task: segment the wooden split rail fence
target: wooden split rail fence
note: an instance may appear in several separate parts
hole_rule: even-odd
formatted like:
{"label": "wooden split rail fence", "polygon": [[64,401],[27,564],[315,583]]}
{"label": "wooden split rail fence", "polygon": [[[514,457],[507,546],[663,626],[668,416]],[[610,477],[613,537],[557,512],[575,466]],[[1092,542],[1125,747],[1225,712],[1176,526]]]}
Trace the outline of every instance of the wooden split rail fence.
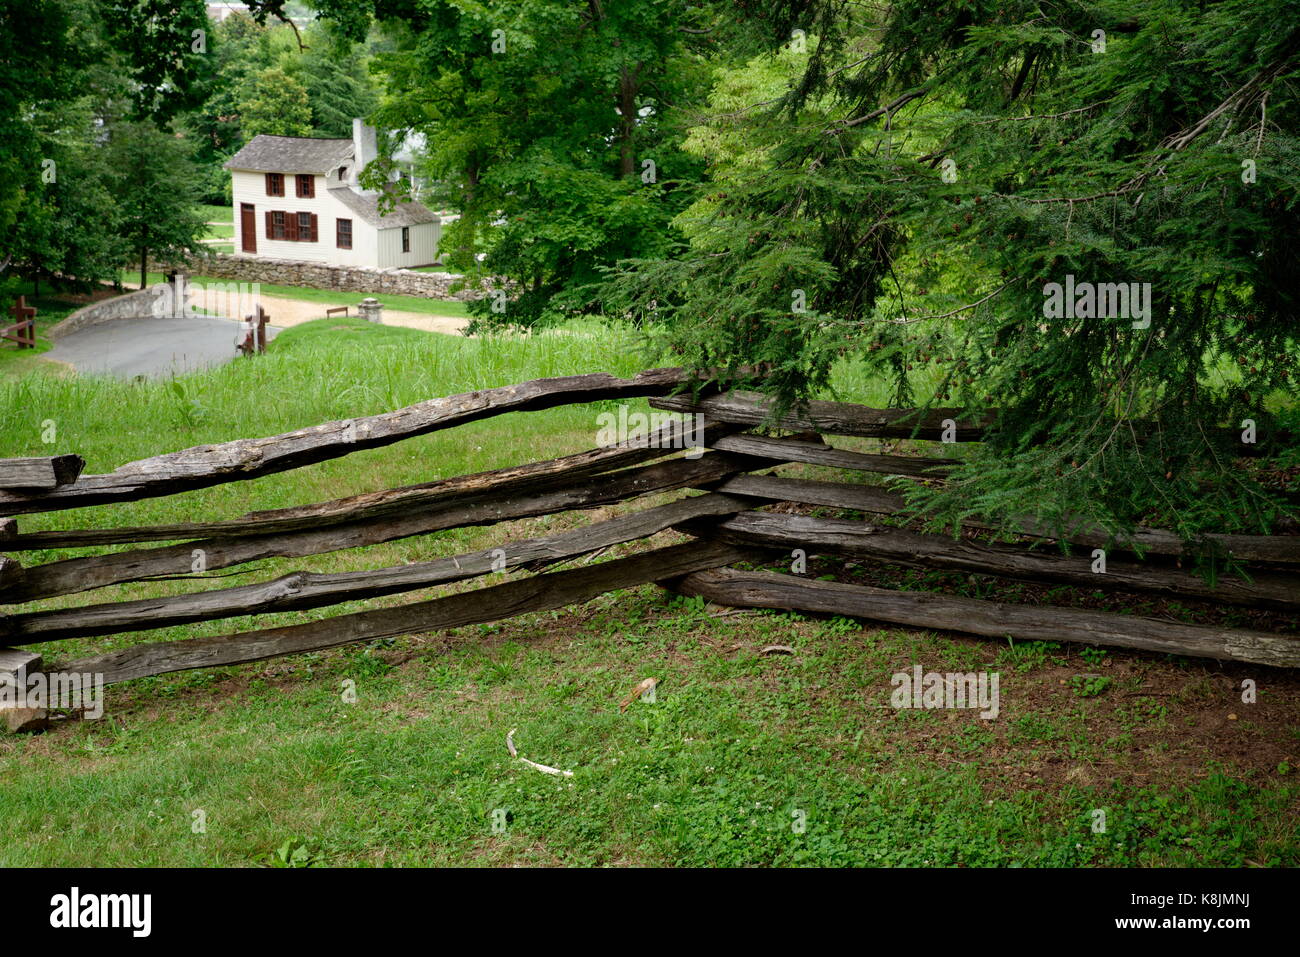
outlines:
{"label": "wooden split rail fence", "polygon": [[[1173,564],[1184,544],[1169,532],[1140,528],[1134,540],[1149,559],[1109,560],[1104,574],[1092,574],[1090,560],[1041,548],[920,533],[889,523],[763,510],[778,502],[889,517],[903,508],[901,495],[877,485],[780,477],[770,470],[793,462],[910,478],[941,478],[951,459],[862,452],[833,447],[821,435],[939,441],[950,418],[964,441],[978,441],[986,422],[961,422],[957,410],[883,410],[817,401],[774,423],[761,396],[745,393],[685,395],[691,379],[669,368],[622,379],[600,374],[542,380],[431,400],[398,410],[273,436],[198,447],[130,463],[105,474],[83,475],[79,456],[0,460],[0,644],[0,673],[42,670],[43,660],[25,646],[253,615],[303,611],[516,571],[534,573],[435,598],[221,636],[138,643],[45,669],[101,675],[105,684],[190,669],[239,664],[358,642],[487,622],[583,602],[610,591],[655,581],[724,605],[828,613],[997,638],[1065,640],[1290,667],[1300,666],[1300,635],[1195,625],[1107,612],[992,602],[929,592],[900,591],[728,567],[788,562],[792,550],[857,557],[880,563],[1202,600],[1300,614],[1300,536],[1219,536],[1219,546],[1252,569],[1250,578],[1223,578],[1213,585]],[[498,415],[575,403],[646,398],[666,418],[643,436],[561,458],[222,520],[133,527],[22,531],[19,516],[152,498],[274,474]],[[555,534],[426,562],[340,573],[296,572],[265,582],[145,599],[30,610],[27,604],[131,582],[198,577],[266,558],[302,557],[439,532],[609,505],[675,491],[671,501]],[[598,553],[672,529],[689,539],[595,563]],[[26,566],[15,555],[49,549],[95,549],[116,544],[133,547]],[[1069,541],[1085,548],[1106,544],[1106,535],[1082,530]],[[588,562],[561,570],[545,570],[586,556]],[[204,575],[192,575],[194,555],[202,555]],[[1048,537],[1027,525],[1026,536]]]}
{"label": "wooden split rail fence", "polygon": [[36,308],[27,306],[25,296],[19,296],[10,311],[17,322],[8,326],[0,327],[0,340],[7,340],[17,343],[17,349],[36,348],[36,325],[35,318],[38,312]]}

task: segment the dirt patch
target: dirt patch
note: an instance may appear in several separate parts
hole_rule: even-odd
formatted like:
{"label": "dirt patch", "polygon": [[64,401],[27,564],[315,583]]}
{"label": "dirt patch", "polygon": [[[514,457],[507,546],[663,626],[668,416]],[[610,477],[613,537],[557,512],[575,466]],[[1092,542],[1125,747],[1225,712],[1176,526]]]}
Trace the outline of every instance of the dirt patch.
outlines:
{"label": "dirt patch", "polygon": [[[324,318],[326,309],[341,306],[355,306],[358,294],[341,294],[341,300],[336,303],[317,303],[263,295],[260,300],[270,316],[270,324],[281,329]],[[383,324],[459,336],[469,324],[469,320],[461,317],[441,316],[385,309],[383,315]]]}

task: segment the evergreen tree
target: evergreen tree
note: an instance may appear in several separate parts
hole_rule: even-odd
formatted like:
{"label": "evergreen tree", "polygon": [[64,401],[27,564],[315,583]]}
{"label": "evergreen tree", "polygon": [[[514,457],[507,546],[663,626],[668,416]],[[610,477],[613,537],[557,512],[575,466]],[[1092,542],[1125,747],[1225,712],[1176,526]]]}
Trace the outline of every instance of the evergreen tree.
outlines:
{"label": "evergreen tree", "polygon": [[[1283,426],[1296,422],[1297,326],[1297,87],[1300,21],[1294,2],[1224,0],[1191,6],[1164,0],[1088,3],[988,0],[946,5],[904,0],[877,13],[835,0],[797,0],[772,8],[777,36],[807,43],[807,66],[772,103],[716,114],[695,139],[741,129],[751,152],[722,159],[693,207],[678,221],[690,240],[670,256],[629,263],[614,284],[626,309],[654,301],[673,354],[700,367],[770,362],[775,374],[764,384],[788,404],[827,384],[837,361],[891,378],[894,402],[957,406],[997,416],[988,439],[941,489],[910,487],[913,500],[949,523],[974,513],[1011,522],[1029,513],[1062,527],[1081,520],[1100,522],[1119,534],[1141,522],[1171,523],[1191,541],[1208,532],[1266,528],[1288,503],[1286,491],[1249,453],[1267,451],[1281,467],[1299,460]],[[1139,297],[1124,304],[1115,285],[1090,304],[1078,290],[1114,283]],[[1078,302],[1060,302],[1073,282]]]}

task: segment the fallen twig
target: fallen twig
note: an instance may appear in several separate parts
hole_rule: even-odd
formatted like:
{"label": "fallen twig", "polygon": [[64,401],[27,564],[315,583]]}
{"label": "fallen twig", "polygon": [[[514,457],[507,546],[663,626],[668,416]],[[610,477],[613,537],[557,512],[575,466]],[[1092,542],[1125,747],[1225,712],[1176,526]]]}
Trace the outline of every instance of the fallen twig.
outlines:
{"label": "fallen twig", "polygon": [[513,735],[517,729],[511,729],[506,738],[506,745],[510,755],[525,764],[535,769],[548,774],[559,776],[572,777],[574,772],[555,768],[537,763],[525,758],[518,756],[513,740]]}

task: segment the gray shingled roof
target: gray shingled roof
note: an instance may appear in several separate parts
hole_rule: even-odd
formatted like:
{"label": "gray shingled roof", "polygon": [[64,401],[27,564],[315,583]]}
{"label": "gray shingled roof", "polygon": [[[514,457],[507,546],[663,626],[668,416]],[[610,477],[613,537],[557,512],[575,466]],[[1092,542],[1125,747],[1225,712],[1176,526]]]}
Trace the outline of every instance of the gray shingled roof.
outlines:
{"label": "gray shingled roof", "polygon": [[353,139],[293,137],[259,134],[251,140],[223,165],[226,169],[259,172],[302,173],[324,174],[353,157]]}
{"label": "gray shingled roof", "polygon": [[402,227],[434,222],[439,222],[439,218],[420,203],[410,200],[401,202],[391,211],[381,216],[378,206],[378,194],[360,194],[347,187],[329,188],[329,193],[345,205],[368,224],[381,228]]}

